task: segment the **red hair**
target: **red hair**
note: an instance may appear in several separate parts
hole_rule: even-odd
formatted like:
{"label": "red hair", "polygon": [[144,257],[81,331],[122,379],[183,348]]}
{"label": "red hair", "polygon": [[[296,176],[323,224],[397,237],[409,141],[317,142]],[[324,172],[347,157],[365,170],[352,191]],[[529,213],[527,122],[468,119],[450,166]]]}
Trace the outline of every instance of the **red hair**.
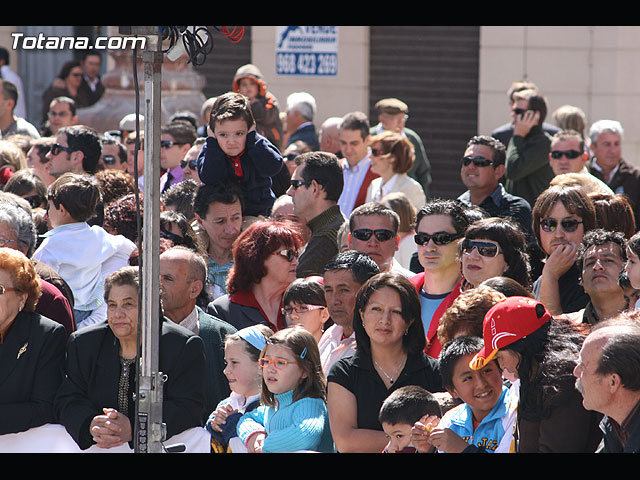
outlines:
{"label": "red hair", "polygon": [[242,232],[233,245],[233,265],[229,272],[227,280],[227,291],[230,295],[239,291],[248,291],[266,275],[265,262],[269,256],[280,249],[290,248],[299,251],[305,243],[299,228],[293,222],[286,220],[273,220],[269,219],[255,222]]}

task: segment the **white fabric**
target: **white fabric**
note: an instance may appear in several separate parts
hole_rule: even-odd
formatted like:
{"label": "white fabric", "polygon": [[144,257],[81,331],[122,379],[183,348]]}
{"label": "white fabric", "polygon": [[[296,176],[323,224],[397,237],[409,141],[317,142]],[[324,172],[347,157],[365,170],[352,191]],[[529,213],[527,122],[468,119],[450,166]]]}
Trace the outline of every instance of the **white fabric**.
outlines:
{"label": "white fabric", "polygon": [[355,332],[348,337],[342,340],[343,332],[343,327],[339,325],[335,324],[325,331],[318,344],[323,370],[326,376],[335,362],[341,358],[350,356],[354,354],[356,350]]}
{"label": "white fabric", "polygon": [[[0,453],[134,453],[127,443],[107,450],[94,445],[86,450],[81,450],[63,426],[58,424],[48,424],[19,433],[0,435]],[[164,442],[165,447],[179,444],[183,444],[187,447],[184,453],[210,453],[210,435],[203,427],[194,427],[171,437]]]}
{"label": "white fabric", "polygon": [[14,108],[14,116],[22,118],[26,118],[27,114],[26,107],[26,98],[24,92],[23,83],[20,76],[12,70],[10,66],[6,65],[0,66],[1,74],[2,78],[9,81],[15,85],[18,91],[18,100],[16,105]]}

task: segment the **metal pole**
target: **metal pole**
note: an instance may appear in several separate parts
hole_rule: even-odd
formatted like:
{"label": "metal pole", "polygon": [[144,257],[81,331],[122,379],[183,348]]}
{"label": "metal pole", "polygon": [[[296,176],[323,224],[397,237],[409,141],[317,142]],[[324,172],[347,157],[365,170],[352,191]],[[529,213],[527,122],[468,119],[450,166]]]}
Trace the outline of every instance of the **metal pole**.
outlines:
{"label": "metal pole", "polygon": [[160,157],[161,101],[161,72],[162,62],[161,41],[158,35],[149,35],[146,49],[142,54],[145,90],[144,105],[144,155],[143,240],[140,258],[142,262],[142,305],[141,314],[142,328],[141,359],[138,390],[136,440],[136,451],[142,453],[159,453],[163,451],[162,443],[166,436],[166,427],[162,421],[162,411],[164,376],[159,370],[159,341],[161,324],[159,290],[159,259]]}

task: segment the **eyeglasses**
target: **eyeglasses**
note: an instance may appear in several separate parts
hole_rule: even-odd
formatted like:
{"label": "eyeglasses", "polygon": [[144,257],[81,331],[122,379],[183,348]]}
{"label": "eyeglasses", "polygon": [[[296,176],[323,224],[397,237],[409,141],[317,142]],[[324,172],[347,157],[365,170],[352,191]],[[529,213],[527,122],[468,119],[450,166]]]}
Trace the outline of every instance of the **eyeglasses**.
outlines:
{"label": "eyeglasses", "polygon": [[53,156],[57,155],[61,152],[59,151],[64,151],[70,153],[76,151],[76,150],[71,148],[62,146],[58,143],[54,143],[51,147],[51,153]]}
{"label": "eyeglasses", "polygon": [[351,232],[352,236],[358,240],[363,241],[368,241],[373,234],[379,242],[385,242],[395,237],[396,235],[393,231],[386,229],[368,229],[365,228],[361,229],[357,229]]}
{"label": "eyeglasses", "polygon": [[187,166],[192,170],[196,170],[197,168],[197,159],[195,160],[188,160],[188,161],[183,159],[183,160],[180,161],[180,165],[182,169],[186,168]]}
{"label": "eyeglasses", "polygon": [[564,156],[568,159],[573,159],[577,158],[582,155],[582,152],[575,150],[559,151],[561,150],[555,150],[550,152],[550,154],[553,159],[560,159]]}
{"label": "eyeglasses", "polygon": [[524,115],[522,114],[526,113],[527,109],[519,108],[515,108],[512,110],[515,115]]}
{"label": "eyeglasses", "polygon": [[295,159],[299,154],[297,153],[287,153],[284,158],[287,160],[285,161],[294,161]]}
{"label": "eyeglasses", "polygon": [[106,155],[102,157],[102,160],[105,165],[114,165],[116,162],[116,157],[112,155]]}
{"label": "eyeglasses", "polygon": [[312,180],[305,180],[291,179],[290,181],[292,189],[296,190],[300,187],[310,185],[312,182]]}
{"label": "eyeglasses", "polygon": [[476,167],[485,167],[493,165],[493,160],[487,158],[482,156],[476,156],[474,157],[470,156],[466,156],[461,159],[461,164],[465,167],[469,166],[472,162]]}
{"label": "eyeglasses", "polygon": [[461,249],[464,254],[471,254],[474,249],[477,249],[478,254],[484,257],[495,257],[502,252],[498,245],[492,242],[487,241],[483,241],[468,239],[464,239],[461,245]]}
{"label": "eyeglasses", "polygon": [[6,287],[2,285],[0,285],[0,295],[2,295],[10,291],[18,291],[18,289],[13,287]]}
{"label": "eyeglasses", "polygon": [[[567,218],[560,221],[560,225],[565,232],[570,233],[575,232],[580,224],[584,222],[571,218]],[[540,219],[540,226],[542,230],[549,233],[555,231],[558,225],[558,220],[550,217]]]}
{"label": "eyeglasses", "polygon": [[463,236],[457,233],[441,232],[437,232],[433,234],[421,233],[420,232],[415,234],[414,238],[415,244],[424,246],[428,244],[430,240],[433,240],[434,244],[440,246],[446,245]]}
{"label": "eyeglasses", "polygon": [[182,237],[171,232],[169,232],[161,231],[159,235],[161,239],[162,238],[167,239],[173,242],[174,245],[184,245],[186,240]]}
{"label": "eyeglasses", "polygon": [[267,368],[272,365],[278,370],[282,370],[286,368],[290,364],[298,364],[298,362],[291,361],[281,358],[276,358],[272,360],[263,357],[258,360],[258,365],[263,368]]}
{"label": "eyeglasses", "polygon": [[168,149],[176,145],[183,145],[186,143],[182,143],[176,142],[172,140],[161,140],[160,143],[160,147],[164,149]]}
{"label": "eyeglasses", "polygon": [[299,254],[299,252],[295,250],[291,249],[284,249],[273,253],[275,254],[273,255],[278,255],[284,258],[289,262],[292,262],[293,260],[298,258]]}
{"label": "eyeglasses", "polygon": [[10,239],[2,235],[0,235],[0,247],[4,247],[8,245],[9,244],[14,243],[17,241],[14,239]]}
{"label": "eyeglasses", "polygon": [[319,309],[326,308],[325,306],[317,305],[308,305],[304,304],[302,305],[290,306],[286,306],[281,309],[282,315],[290,315],[294,312],[299,315],[310,311]]}
{"label": "eyeglasses", "polygon": [[384,150],[373,148],[372,148],[371,151],[372,156],[376,156],[377,157],[382,156],[387,154],[383,151]]}
{"label": "eyeglasses", "polygon": [[32,208],[37,208],[42,206],[46,199],[43,195],[36,194],[24,197],[23,198],[28,201]]}

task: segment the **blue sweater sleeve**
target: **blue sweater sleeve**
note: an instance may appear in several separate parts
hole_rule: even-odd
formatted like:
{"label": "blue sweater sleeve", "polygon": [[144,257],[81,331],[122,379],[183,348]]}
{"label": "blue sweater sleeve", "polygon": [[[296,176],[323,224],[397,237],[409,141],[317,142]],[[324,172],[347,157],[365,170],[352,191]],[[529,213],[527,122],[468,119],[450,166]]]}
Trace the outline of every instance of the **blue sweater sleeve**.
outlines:
{"label": "blue sweater sleeve", "polygon": [[315,450],[321,442],[326,423],[327,409],[322,399],[306,397],[297,401],[288,407],[288,418],[284,421],[277,421],[278,429],[268,433],[263,445],[263,453],[293,452],[303,450]]}

